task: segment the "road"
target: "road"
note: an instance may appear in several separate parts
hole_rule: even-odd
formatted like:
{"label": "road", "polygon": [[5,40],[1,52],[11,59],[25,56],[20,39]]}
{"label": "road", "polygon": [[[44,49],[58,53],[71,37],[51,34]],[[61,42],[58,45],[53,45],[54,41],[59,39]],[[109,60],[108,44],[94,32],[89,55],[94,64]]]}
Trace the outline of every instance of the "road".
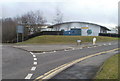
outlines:
{"label": "road", "polygon": [[5,79],[22,79],[26,76],[30,69],[32,65],[33,59],[31,54],[30,56],[30,53],[19,49],[13,48],[9,46],[3,46],[2,49],[2,78]]}
{"label": "road", "polygon": [[35,53],[37,54],[30,53],[26,51],[24,51],[20,49],[14,48],[10,46],[3,46],[3,65],[2,63],[3,67],[2,66],[3,74],[3,79],[34,79],[55,68],[61,65],[77,59],[85,56],[93,54],[104,51],[110,50],[116,48],[118,48],[118,43],[116,42],[112,42],[114,43],[109,44],[111,45],[107,44],[96,46],[88,47],[75,50],[63,51],[57,51],[49,53]]}

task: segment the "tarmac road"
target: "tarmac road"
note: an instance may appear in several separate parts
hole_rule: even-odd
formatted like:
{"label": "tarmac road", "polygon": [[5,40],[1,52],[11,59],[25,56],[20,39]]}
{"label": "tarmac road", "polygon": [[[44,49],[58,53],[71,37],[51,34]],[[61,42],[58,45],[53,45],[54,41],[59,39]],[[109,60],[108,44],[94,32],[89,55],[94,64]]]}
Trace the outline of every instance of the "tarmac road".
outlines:
{"label": "tarmac road", "polygon": [[2,79],[24,79],[25,75],[26,76],[30,69],[32,65],[33,60],[32,55],[28,52],[15,48],[13,48],[9,46],[2,46]]}
{"label": "tarmac road", "polygon": [[10,46],[3,46],[3,65],[2,63],[3,67],[2,66],[3,73],[2,71],[3,75],[2,74],[3,78],[4,79],[34,79],[55,68],[61,65],[77,59],[85,56],[93,54],[104,51],[111,50],[111,49],[118,48],[118,43],[116,42],[111,43],[110,45],[106,44],[107,45],[93,46],[88,48],[84,48],[75,50],[63,51],[57,51],[49,53],[29,53],[29,52],[14,48],[13,48]]}
{"label": "tarmac road", "polygon": [[[32,78],[35,78],[41,75],[42,75],[47,72],[63,64],[70,62],[79,58],[84,57],[88,55],[94,54],[100,52],[110,50],[118,47],[117,43],[116,45],[113,45],[109,46],[111,45],[101,46],[89,48],[85,48],[77,50],[65,51],[61,51],[53,53],[40,54],[36,54],[36,55],[38,59],[38,63],[37,68],[35,72],[35,73]],[[102,61],[98,63],[104,62]],[[96,58],[95,62],[97,60]]]}

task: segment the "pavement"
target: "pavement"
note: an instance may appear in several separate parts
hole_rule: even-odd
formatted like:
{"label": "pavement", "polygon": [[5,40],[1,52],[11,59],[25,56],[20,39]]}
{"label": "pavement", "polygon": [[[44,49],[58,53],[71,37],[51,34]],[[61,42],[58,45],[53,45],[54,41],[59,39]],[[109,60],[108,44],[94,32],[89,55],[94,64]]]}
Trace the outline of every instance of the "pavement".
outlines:
{"label": "pavement", "polygon": [[[38,53],[43,52],[48,52],[55,51],[59,51],[73,49],[78,49],[82,47],[93,46],[93,44],[91,43],[84,43],[79,45],[75,44],[58,44],[52,45],[54,44],[48,45],[50,44],[46,45],[48,44],[44,45],[41,45],[37,44],[39,45],[33,44],[19,45],[11,45],[14,47],[19,48],[24,50],[33,52],[37,53],[38,51]],[[108,42],[96,42],[95,46],[106,44],[110,44],[115,42],[119,42],[117,41],[112,41]]]}

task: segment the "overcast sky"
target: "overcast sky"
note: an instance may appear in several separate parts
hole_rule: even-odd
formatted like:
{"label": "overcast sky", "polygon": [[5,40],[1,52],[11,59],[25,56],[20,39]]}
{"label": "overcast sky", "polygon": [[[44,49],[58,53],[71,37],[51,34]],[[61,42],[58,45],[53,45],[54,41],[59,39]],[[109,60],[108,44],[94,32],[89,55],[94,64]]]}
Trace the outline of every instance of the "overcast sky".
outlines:
{"label": "overcast sky", "polygon": [[[118,22],[118,1],[120,0],[30,0],[2,0],[0,4],[1,6],[2,4],[2,17],[14,17],[18,15],[20,16],[21,15],[27,12],[32,10],[33,11],[39,10],[43,11],[45,17],[47,18],[48,22],[49,23],[53,22],[52,21],[55,16],[56,8],[59,8],[63,14],[63,21],[68,21],[66,22],[73,21],[90,22],[105,26],[109,27],[107,28],[117,26]],[[0,15],[1,17],[1,12]]]}

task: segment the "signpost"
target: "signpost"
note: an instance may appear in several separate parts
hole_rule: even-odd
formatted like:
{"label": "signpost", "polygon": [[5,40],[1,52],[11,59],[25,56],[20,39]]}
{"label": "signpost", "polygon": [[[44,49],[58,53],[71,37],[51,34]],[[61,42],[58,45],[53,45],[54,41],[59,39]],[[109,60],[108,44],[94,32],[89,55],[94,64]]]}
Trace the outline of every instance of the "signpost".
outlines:
{"label": "signpost", "polygon": [[20,25],[19,24],[16,28],[17,34],[17,42],[19,42],[19,35],[21,32],[22,36],[22,42],[24,39],[24,26]]}

